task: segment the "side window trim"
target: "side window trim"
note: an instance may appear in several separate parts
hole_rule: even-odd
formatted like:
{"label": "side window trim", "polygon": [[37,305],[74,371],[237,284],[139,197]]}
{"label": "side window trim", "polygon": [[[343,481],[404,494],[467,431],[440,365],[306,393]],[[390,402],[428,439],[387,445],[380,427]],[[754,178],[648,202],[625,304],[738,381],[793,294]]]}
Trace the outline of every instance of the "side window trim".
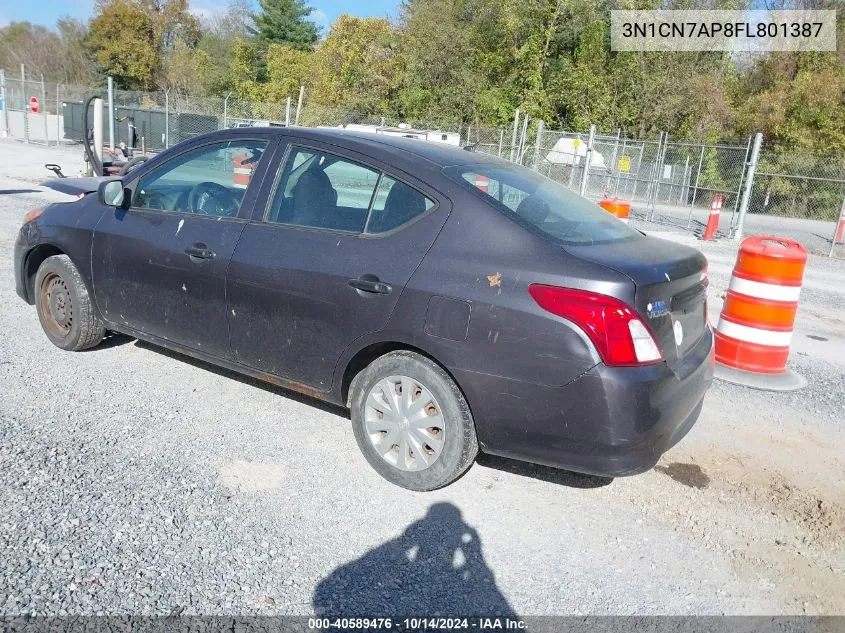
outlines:
{"label": "side window trim", "polygon": [[384,178],[385,174],[384,170],[379,170],[377,179],[368,207],[364,225],[361,232],[362,235],[367,233],[372,215],[373,210],[383,178]]}
{"label": "side window trim", "polygon": [[[132,192],[126,210],[177,215],[181,216],[188,215],[199,217],[209,217],[216,221],[246,221],[250,220],[241,216],[241,212],[248,194],[251,190],[256,190],[261,187],[257,180],[264,180],[252,178],[242,197],[235,215],[231,216],[205,216],[186,211],[163,209],[157,209],[134,206],[135,192],[141,181],[144,177],[190,152],[203,148],[224,143],[245,142],[252,141],[265,143],[266,145],[260,161],[258,167],[272,162],[272,155],[267,154],[272,151],[275,144],[273,138],[261,136],[230,136],[218,139],[210,139],[206,142],[188,147],[168,158],[160,164],[138,169],[136,173],[132,173],[133,178],[126,186]],[[268,159],[264,160],[266,154]],[[258,175],[258,168],[255,173]]]}

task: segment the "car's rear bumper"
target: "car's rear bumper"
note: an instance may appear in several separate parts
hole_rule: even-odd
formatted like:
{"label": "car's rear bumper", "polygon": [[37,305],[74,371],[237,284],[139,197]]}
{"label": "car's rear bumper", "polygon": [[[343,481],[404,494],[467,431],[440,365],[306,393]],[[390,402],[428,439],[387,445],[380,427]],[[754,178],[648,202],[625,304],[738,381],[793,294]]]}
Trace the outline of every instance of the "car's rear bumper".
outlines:
{"label": "car's rear bumper", "polygon": [[654,466],[662,454],[683,438],[698,418],[705,394],[712,381],[714,364],[712,334],[710,330],[674,372],[665,363],[644,367],[608,367],[600,363],[564,387],[551,387],[469,372],[456,372],[456,377],[464,388],[475,418],[482,450],[489,453],[602,476],[620,476],[640,473]]}

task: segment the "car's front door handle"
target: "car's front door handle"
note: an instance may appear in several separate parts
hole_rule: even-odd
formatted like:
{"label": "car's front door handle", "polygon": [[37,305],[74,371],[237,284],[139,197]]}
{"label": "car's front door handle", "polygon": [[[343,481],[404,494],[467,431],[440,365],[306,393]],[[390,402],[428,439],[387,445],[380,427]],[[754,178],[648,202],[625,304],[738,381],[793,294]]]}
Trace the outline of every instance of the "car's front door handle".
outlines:
{"label": "car's front door handle", "polygon": [[390,284],[381,281],[373,275],[364,275],[358,278],[349,280],[348,283],[351,287],[364,292],[379,294],[388,294],[392,291],[392,287]]}
{"label": "car's front door handle", "polygon": [[207,260],[216,258],[216,253],[212,250],[207,248],[205,244],[198,243],[185,249],[184,252],[192,258],[202,259]]}

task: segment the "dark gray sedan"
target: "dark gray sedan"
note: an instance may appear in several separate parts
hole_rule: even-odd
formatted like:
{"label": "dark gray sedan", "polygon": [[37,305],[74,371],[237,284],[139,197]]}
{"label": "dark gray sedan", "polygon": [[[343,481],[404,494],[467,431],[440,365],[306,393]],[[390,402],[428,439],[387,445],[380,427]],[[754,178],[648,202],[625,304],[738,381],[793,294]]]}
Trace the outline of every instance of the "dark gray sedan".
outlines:
{"label": "dark gray sedan", "polygon": [[122,179],[64,179],[47,184],[79,198],[29,213],[14,247],[17,294],[34,306],[47,337],[64,350],[95,347],[108,331],[116,331],[349,408],[355,436],[366,459],[385,479],[412,490],[432,490],[456,480],[472,463],[478,451],[605,476],[630,475],[649,469],[697,420],[713,373],[712,336],[706,317],[706,259],[696,250],[643,235],[537,173],[494,158],[425,141],[332,130],[249,128],[223,131],[189,140],[155,157]]}

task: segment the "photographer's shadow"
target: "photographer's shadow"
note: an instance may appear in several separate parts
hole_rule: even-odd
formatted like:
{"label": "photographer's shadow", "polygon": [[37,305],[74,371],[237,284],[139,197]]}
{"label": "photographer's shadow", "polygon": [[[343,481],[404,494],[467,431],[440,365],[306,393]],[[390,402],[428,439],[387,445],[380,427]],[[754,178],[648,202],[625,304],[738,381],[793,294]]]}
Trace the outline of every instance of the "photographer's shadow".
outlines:
{"label": "photographer's shadow", "polygon": [[314,614],[330,617],[397,617],[419,616],[516,617],[513,610],[498,589],[493,574],[484,560],[477,532],[463,521],[460,510],[450,503],[437,503],[430,508],[425,517],[409,526],[402,535],[372,550],[357,560],[340,567],[317,585],[313,598]]}

